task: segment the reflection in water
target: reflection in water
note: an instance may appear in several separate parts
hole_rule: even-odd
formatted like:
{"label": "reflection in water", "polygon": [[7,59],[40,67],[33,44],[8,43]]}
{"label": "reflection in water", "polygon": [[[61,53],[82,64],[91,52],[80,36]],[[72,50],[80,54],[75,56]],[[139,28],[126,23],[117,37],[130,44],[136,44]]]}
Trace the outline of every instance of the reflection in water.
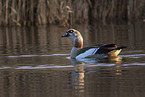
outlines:
{"label": "reflection in water", "polygon": [[134,95],[139,95],[140,97],[144,95],[145,88],[144,85],[145,78],[143,77],[145,73],[144,71],[145,67],[144,66],[140,68],[124,68],[120,65],[117,65],[109,67],[104,66],[94,67],[86,67],[86,64],[78,64],[73,66],[75,67],[73,68],[64,68],[62,69],[58,68],[44,69],[38,70],[40,69],[30,70],[10,69],[0,70],[0,96],[2,97],[6,96],[6,97],[10,96],[19,97],[19,96],[24,97],[30,97],[28,96],[35,97],[65,97],[84,97],[88,96],[95,97],[98,95],[108,97],[117,97],[118,95],[122,97],[126,97],[130,96],[135,97]]}
{"label": "reflection in water", "polygon": [[67,97],[96,97],[100,96],[109,97],[136,97],[134,96],[142,97],[144,96],[145,86],[145,70],[145,49],[145,42],[144,38],[145,34],[145,30],[144,23],[136,23],[134,24],[126,24],[116,25],[112,24],[108,25],[94,25],[90,26],[86,25],[73,27],[82,32],[84,39],[84,45],[87,46],[94,44],[100,43],[115,43],[119,45],[126,45],[127,47],[118,57],[110,58],[104,60],[88,59],[81,60],[81,62],[74,60],[67,59],[69,56],[72,45],[72,41],[69,39],[65,39],[65,40],[60,37],[68,28],[62,28],[54,26],[44,27],[46,26],[36,27],[29,27],[31,28],[23,27],[14,27],[0,28],[0,97],[10,97],[8,96],[17,97]]}
{"label": "reflection in water", "polygon": [[74,81],[75,85],[75,95],[78,97],[85,97],[85,93],[84,95],[85,91],[85,74],[84,65],[78,64],[80,65],[76,65],[75,68],[75,70],[73,72],[73,76],[72,77],[76,80]]}
{"label": "reflection in water", "polygon": [[[28,56],[32,57],[41,55],[42,56],[54,54],[69,54],[72,46],[72,41],[69,39],[65,39],[65,40],[60,37],[68,28],[63,28],[55,26],[51,26],[47,27],[45,26],[41,26],[39,27],[11,27],[1,28],[0,31],[0,65],[3,64],[8,65],[13,63],[14,64],[20,64],[19,61],[26,63],[26,60],[21,58],[15,59],[15,61],[10,59],[10,57],[17,56]],[[143,27],[145,23],[140,23],[136,22],[138,23],[116,25],[112,24],[108,25],[93,25],[89,26],[87,25],[77,26],[74,28],[79,30],[81,31],[84,38],[84,45],[87,46],[94,44],[115,43],[119,45],[126,45],[128,51],[123,50],[120,54],[125,54],[129,52],[130,50],[134,51],[135,48],[136,50],[137,51],[142,50],[141,54],[144,53],[145,43],[144,38],[144,34],[145,28]],[[49,62],[46,60],[47,58],[46,59],[41,61],[41,62],[45,62],[45,64],[46,64],[50,62],[50,64],[57,61],[53,58],[49,59],[48,58]],[[39,62],[36,62],[35,57],[33,61],[29,62],[34,64]],[[2,56],[9,56],[9,58],[5,57],[5,58]],[[60,61],[59,59],[58,57],[58,61]]]}
{"label": "reflection in water", "polygon": [[78,60],[73,58],[70,59],[72,64],[75,65],[81,63],[90,63],[88,64],[97,63],[108,63],[121,64],[121,63],[123,59],[123,58],[119,56],[114,56],[116,57],[108,57],[99,59],[97,58],[83,58]]}
{"label": "reflection in water", "polygon": [[[68,51],[71,50],[72,42],[70,39],[65,39],[65,40],[60,37],[68,28],[62,28],[55,26],[51,26],[47,27],[43,26],[40,27],[11,27],[1,28],[0,31],[0,43],[1,55],[10,54],[43,54],[51,52],[51,53],[56,52],[60,52],[58,51],[63,50],[65,54],[66,52],[69,53]],[[141,49],[145,48],[145,46],[142,44],[145,44],[144,39],[144,32],[145,28],[144,27],[144,23],[138,23],[138,22],[134,24],[133,23],[131,24],[113,25],[115,24],[107,25],[94,25],[87,27],[89,26],[82,26],[74,27],[82,32],[84,38],[84,42],[85,46],[88,46],[92,44],[102,44],[115,43],[119,45],[126,45],[128,49]],[[66,49],[67,47],[67,51]]]}

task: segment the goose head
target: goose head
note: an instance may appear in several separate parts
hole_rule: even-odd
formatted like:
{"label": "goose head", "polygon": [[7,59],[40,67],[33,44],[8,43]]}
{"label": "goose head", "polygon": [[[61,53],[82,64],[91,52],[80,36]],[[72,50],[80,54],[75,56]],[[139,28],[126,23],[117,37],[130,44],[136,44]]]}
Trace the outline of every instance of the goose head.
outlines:
{"label": "goose head", "polygon": [[77,38],[82,37],[79,31],[78,31],[74,29],[70,29],[63,35],[61,36],[64,37],[68,37],[72,39],[73,40]]}
{"label": "goose head", "polygon": [[77,49],[81,49],[83,46],[83,38],[81,34],[78,30],[73,29],[69,29],[64,35],[61,36],[63,37],[67,37],[72,39],[74,43],[74,47],[79,48]]}

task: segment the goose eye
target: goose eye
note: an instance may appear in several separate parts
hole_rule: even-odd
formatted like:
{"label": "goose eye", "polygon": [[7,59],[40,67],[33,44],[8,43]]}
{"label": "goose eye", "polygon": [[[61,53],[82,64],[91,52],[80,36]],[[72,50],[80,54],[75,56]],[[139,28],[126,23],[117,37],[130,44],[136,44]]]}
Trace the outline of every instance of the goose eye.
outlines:
{"label": "goose eye", "polygon": [[70,33],[71,33],[75,32],[72,30],[67,31]]}

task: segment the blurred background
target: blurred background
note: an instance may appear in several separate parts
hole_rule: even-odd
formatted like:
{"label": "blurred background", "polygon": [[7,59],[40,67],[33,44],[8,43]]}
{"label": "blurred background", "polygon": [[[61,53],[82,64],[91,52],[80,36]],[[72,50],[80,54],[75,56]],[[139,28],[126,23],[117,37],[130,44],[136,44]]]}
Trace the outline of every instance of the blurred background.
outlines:
{"label": "blurred background", "polygon": [[[0,97],[71,97],[144,97],[145,93],[145,48],[145,0],[0,0]],[[96,44],[105,44],[114,43],[120,46],[127,46],[127,48],[122,51],[119,56],[123,58],[123,60],[118,62],[109,62],[83,63],[75,63],[70,60],[70,53],[72,46],[72,40],[65,38],[60,38],[70,27],[80,31],[84,39],[84,46],[88,46]]]}

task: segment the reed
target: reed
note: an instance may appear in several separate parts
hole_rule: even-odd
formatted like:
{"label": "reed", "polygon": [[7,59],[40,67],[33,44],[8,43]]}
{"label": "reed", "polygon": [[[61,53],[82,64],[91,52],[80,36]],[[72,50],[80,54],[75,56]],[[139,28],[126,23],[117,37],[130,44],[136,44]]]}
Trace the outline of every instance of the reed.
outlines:
{"label": "reed", "polygon": [[31,1],[25,0],[0,0],[0,25],[12,25],[23,26],[36,25],[40,25],[57,24],[63,26],[69,26],[77,23],[78,24],[84,23],[101,22],[105,23],[108,22],[128,21],[132,21],[145,18],[144,10],[145,8],[145,0],[139,0],[139,2],[137,2],[137,0],[91,0],[29,0]]}

